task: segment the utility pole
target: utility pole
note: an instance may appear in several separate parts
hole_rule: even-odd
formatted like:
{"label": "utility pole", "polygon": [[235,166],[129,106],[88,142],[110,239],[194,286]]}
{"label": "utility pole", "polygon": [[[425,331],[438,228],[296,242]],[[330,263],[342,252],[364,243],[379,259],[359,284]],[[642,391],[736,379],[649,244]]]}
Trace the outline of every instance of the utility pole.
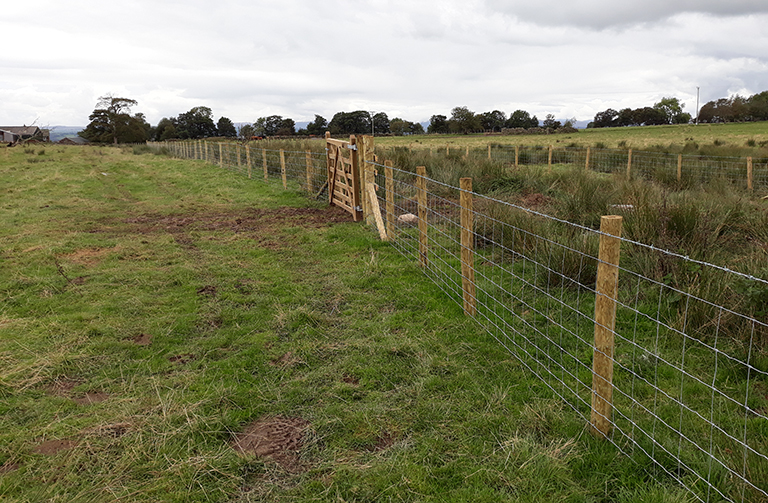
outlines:
{"label": "utility pole", "polygon": [[695,124],[698,125],[699,121],[699,98],[700,88],[701,87],[697,86],[697,94],[696,111],[696,115]]}
{"label": "utility pole", "polygon": [[375,136],[374,131],[374,115],[372,111],[369,111],[369,114],[371,118],[371,136]]}

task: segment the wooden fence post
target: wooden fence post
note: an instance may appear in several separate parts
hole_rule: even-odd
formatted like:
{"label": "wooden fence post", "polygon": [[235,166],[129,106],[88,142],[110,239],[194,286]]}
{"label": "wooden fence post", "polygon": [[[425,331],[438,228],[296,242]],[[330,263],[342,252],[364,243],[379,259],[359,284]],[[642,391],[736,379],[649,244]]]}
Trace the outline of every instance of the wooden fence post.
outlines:
{"label": "wooden fence post", "polygon": [[385,176],[386,212],[386,223],[388,240],[392,240],[394,236],[394,197],[393,174],[392,162],[388,160],[384,162],[385,166]]}
{"label": "wooden fence post", "polygon": [[469,158],[469,146],[467,146],[466,149],[464,158],[467,159]]}
{"label": "wooden fence post", "polygon": [[548,171],[552,172],[551,171],[552,167],[552,153],[553,149],[552,145],[549,146],[548,157]]}
{"label": "wooden fence post", "polygon": [[223,160],[223,142],[218,142],[219,152],[219,164],[222,169],[224,167]]}
{"label": "wooden fence post", "polygon": [[622,220],[622,216],[602,216],[601,220],[598,265],[596,285],[595,317],[591,417],[590,430],[593,435],[599,437],[608,437],[612,428],[612,406],[614,347],[614,333],[616,317],[616,301],[618,289],[619,263]]}
{"label": "wooden fence post", "polygon": [[281,169],[282,181],[284,189],[287,189],[287,177],[285,160],[284,151],[283,149],[280,149],[280,161]]}
{"label": "wooden fence post", "polygon": [[515,162],[514,164],[515,168],[518,168],[519,156],[519,146],[516,145],[515,148]]}
{"label": "wooden fence post", "polygon": [[240,145],[238,144],[236,144],[236,152],[237,160],[238,172],[242,171],[241,170],[242,163],[241,162],[241,152]]}
{"label": "wooden fence post", "polygon": [[204,161],[208,162],[209,161],[208,148],[208,142],[204,140],[203,141],[203,147],[204,151],[203,158],[204,156]]}
{"label": "wooden fence post", "polygon": [[632,149],[628,149],[628,156],[627,169],[626,174],[627,172],[627,178],[631,178],[631,174],[632,156]]}
{"label": "wooden fence post", "polygon": [[747,187],[749,191],[753,191],[753,161],[752,157],[747,157]]}
{"label": "wooden fence post", "polygon": [[474,219],[472,185],[472,178],[460,178],[461,234],[461,262],[462,276],[463,306],[465,314],[469,316],[475,316],[476,312],[476,297],[474,263]]}
{"label": "wooden fence post", "polygon": [[262,147],[263,168],[264,177],[265,181],[268,181],[268,169],[267,158],[266,149]]}
{"label": "wooden fence post", "polygon": [[681,183],[682,175],[682,163],[683,157],[682,159],[682,154],[678,154],[677,174],[677,181]]}
{"label": "wooden fence post", "polygon": [[417,179],[416,183],[417,187],[418,218],[419,236],[419,262],[422,267],[428,267],[428,257],[427,216],[427,203],[426,180],[426,170],[425,166],[417,166]]}
{"label": "wooden fence post", "polygon": [[[353,220],[357,222],[363,220],[364,216],[362,211],[362,204],[361,199],[362,193],[365,189],[360,187],[364,180],[361,180],[359,175],[361,172],[359,152],[357,146],[357,139],[355,135],[350,135],[349,140],[349,144],[352,146],[351,153],[352,186],[352,200],[351,205],[354,209]],[[329,194],[331,193],[329,185]]]}
{"label": "wooden fence post", "polygon": [[311,153],[308,149],[305,153],[306,173],[306,191],[311,194],[313,192],[312,175],[312,164]]}
{"label": "wooden fence post", "polygon": [[492,160],[491,151],[491,146],[489,143],[487,150],[488,148],[488,160]]}
{"label": "wooden fence post", "polygon": [[588,145],[586,153],[585,170],[589,170],[590,163],[590,159],[591,149]]}
{"label": "wooden fence post", "polygon": [[448,155],[450,153],[449,146],[450,145],[446,144],[446,155]]}
{"label": "wooden fence post", "polygon": [[248,143],[246,146],[246,158],[247,168],[248,178],[251,179],[252,175],[252,168],[251,159],[250,146]]}

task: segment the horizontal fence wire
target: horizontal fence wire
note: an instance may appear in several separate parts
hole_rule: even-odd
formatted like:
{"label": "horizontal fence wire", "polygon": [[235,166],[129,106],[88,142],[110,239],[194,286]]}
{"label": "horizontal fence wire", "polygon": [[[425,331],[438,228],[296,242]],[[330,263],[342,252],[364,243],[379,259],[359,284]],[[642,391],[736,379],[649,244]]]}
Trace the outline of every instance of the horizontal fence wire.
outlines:
{"label": "horizontal fence wire", "polygon": [[[608,439],[619,451],[640,463],[655,479],[672,480],[687,488],[698,501],[765,501],[768,497],[768,323],[760,305],[751,309],[733,295],[734,287],[768,290],[768,281],[622,238],[616,316],[614,361],[612,431]],[[587,423],[592,409],[596,287],[600,232],[513,204],[473,193],[472,230],[476,319],[496,341]],[[454,301],[462,305],[463,291],[460,188],[395,167],[388,185],[385,165],[368,161],[365,166],[375,170],[376,193],[391,244],[403,255],[421,263],[425,274]],[[313,195],[328,181],[325,153],[280,150],[225,142],[186,142],[150,143],[152,149],[166,148],[173,156],[202,160],[253,178],[286,181]],[[447,149],[431,154],[485,157],[548,164],[550,149],[492,148],[482,151]],[[676,176],[680,159],[633,151],[637,169]],[[607,172],[625,170],[629,152],[596,149],[589,152],[590,167],[596,162]],[[700,177],[736,176],[740,159],[714,162]],[[587,165],[586,150],[566,149],[552,151],[552,162]],[[420,178],[426,183],[426,246],[422,248],[418,226]],[[384,158],[396,153],[396,149],[378,149]],[[391,212],[386,201],[387,186],[391,187]]]}
{"label": "horizontal fence wire", "polygon": [[202,160],[248,177],[266,181],[282,179],[283,166],[285,170],[285,181],[300,190],[312,195],[324,187],[327,177],[326,152],[277,149],[264,147],[247,142],[189,140],[187,141],[157,142],[147,142],[148,147],[156,151],[165,150],[171,155],[182,158]]}
{"label": "horizontal fence wire", "polygon": [[387,158],[394,159],[398,150],[427,154],[435,158],[483,160],[499,163],[506,167],[577,166],[600,173],[625,173],[633,176],[668,184],[687,186],[726,182],[743,189],[750,187],[768,189],[768,158],[753,158],[751,176],[748,167],[748,158],[741,157],[712,156],[668,153],[663,152],[623,149],[571,147],[516,146],[493,144],[481,147],[461,147],[448,145],[444,147],[377,147]]}
{"label": "horizontal fence wire", "polygon": [[[768,327],[765,319],[727,304],[726,285],[745,281],[768,289],[768,282],[622,238],[615,338],[612,431],[609,441],[623,453],[642,463],[650,459],[655,476],[677,481],[701,501],[764,501],[768,495]],[[599,231],[573,224],[519,206],[474,193],[473,225],[476,320],[502,345],[585,422],[590,421],[592,395],[595,310]],[[418,174],[392,167],[392,212],[387,212],[386,166],[369,162],[369,169],[375,169],[382,216],[391,231],[388,240],[402,254],[423,264],[424,271],[455,303],[463,304],[459,188],[427,178],[426,213],[428,225],[426,253],[420,246],[418,222]],[[687,281],[676,282],[646,272],[650,263],[668,270],[679,270]]]}

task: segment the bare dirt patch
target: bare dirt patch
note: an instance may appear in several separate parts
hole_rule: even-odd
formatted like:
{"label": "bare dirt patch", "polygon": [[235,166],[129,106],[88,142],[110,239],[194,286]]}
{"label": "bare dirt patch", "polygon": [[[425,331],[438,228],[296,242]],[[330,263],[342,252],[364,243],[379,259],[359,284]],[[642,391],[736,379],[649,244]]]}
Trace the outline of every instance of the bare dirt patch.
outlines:
{"label": "bare dirt patch", "polygon": [[196,359],[195,355],[189,353],[185,354],[182,354],[171,356],[167,359],[173,363],[177,363],[183,365],[188,363]]}
{"label": "bare dirt patch", "polygon": [[525,207],[531,209],[538,209],[549,204],[553,199],[540,193],[531,193],[523,196],[520,201],[520,204]]}
{"label": "bare dirt patch", "polygon": [[33,451],[38,454],[47,455],[54,455],[61,451],[71,449],[77,446],[77,442],[73,440],[62,439],[60,440],[51,440],[43,442],[34,447]]}
{"label": "bare dirt patch", "polygon": [[346,383],[355,386],[359,385],[359,379],[353,376],[346,374],[344,374],[341,380]]}
{"label": "bare dirt patch", "polygon": [[142,346],[147,346],[151,345],[152,341],[152,336],[149,334],[142,333],[135,336],[130,340],[136,344]]}
{"label": "bare dirt patch", "polygon": [[47,391],[51,395],[63,397],[69,397],[73,389],[82,382],[76,378],[62,377],[63,378],[58,378],[48,386]]}
{"label": "bare dirt patch", "polygon": [[273,460],[286,470],[292,472],[302,471],[299,455],[304,442],[304,437],[310,423],[302,418],[277,416],[275,417],[265,418],[247,425],[243,431],[235,436],[232,445],[236,452],[246,456],[250,455]]}
{"label": "bare dirt patch", "polygon": [[197,290],[196,292],[198,295],[205,296],[209,296],[213,297],[216,295],[217,291],[217,287],[212,285],[205,285]]}
{"label": "bare dirt patch", "polygon": [[113,250],[113,248],[84,248],[62,257],[69,261],[81,265],[92,266],[100,262],[106,254]]}
{"label": "bare dirt patch", "polygon": [[375,452],[384,450],[390,447],[396,442],[396,436],[387,431],[382,431],[379,436],[375,444],[368,449]]}
{"label": "bare dirt patch", "polygon": [[85,396],[77,397],[73,398],[73,401],[79,405],[90,405],[96,403],[100,403],[105,401],[109,398],[109,394],[102,392],[88,392],[83,395]]}
{"label": "bare dirt patch", "polygon": [[124,422],[118,423],[98,426],[84,431],[83,433],[96,436],[102,437],[117,438],[122,436],[129,431],[131,424]]}
{"label": "bare dirt patch", "polygon": [[279,357],[270,360],[269,364],[273,366],[280,367],[289,367],[301,362],[303,361],[293,353],[289,351]]}

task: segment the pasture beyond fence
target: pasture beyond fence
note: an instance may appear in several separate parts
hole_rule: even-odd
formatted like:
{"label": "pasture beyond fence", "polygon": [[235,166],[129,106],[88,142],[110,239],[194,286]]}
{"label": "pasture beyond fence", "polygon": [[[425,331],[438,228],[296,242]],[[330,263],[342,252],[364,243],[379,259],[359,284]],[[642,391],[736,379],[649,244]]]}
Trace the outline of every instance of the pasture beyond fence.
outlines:
{"label": "pasture beyond fence", "polygon": [[[428,179],[425,169],[409,172],[374,154],[372,137],[360,137],[342,147],[354,152],[348,173],[358,179],[345,190],[358,190],[360,207],[347,208],[376,227],[381,237],[422,267],[426,275],[580,417],[596,437],[604,439],[633,459],[651,461],[651,476],[678,481],[699,501],[765,501],[768,497],[768,328],[764,306],[749,305],[719,294],[735,285],[748,291],[768,291],[768,281],[621,237],[621,215],[604,216],[600,231],[578,225],[520,206],[473,193],[470,179],[462,179],[460,188]],[[149,145],[153,148],[167,147],[176,157],[202,159],[253,178],[278,179],[317,197],[329,188],[332,201],[334,188],[327,152],[287,151],[225,143],[191,141]],[[583,167],[595,166],[601,154],[587,151]],[[628,150],[629,171],[640,156]],[[549,161],[554,162],[552,150],[544,150]]]}

